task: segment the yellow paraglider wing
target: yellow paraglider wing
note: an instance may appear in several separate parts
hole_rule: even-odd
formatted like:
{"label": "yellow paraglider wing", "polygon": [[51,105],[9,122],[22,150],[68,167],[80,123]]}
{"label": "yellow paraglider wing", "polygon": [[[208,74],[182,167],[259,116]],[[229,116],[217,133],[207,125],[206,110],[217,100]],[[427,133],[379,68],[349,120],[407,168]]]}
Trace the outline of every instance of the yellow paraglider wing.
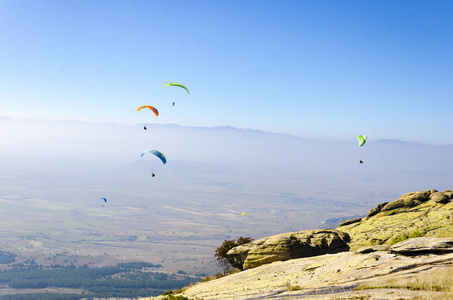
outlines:
{"label": "yellow paraglider wing", "polygon": [[190,94],[189,90],[184,85],[176,83],[170,83],[164,86],[164,88],[165,88],[169,86],[176,86],[180,87],[184,89],[189,93],[187,94]]}

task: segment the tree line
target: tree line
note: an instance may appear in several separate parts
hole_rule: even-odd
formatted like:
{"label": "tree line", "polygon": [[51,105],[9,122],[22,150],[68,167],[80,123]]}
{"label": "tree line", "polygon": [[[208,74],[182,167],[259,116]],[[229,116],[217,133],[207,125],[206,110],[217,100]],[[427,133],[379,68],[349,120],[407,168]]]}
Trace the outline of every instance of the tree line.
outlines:
{"label": "tree line", "polygon": [[[200,277],[192,277],[180,274],[168,274],[160,272],[154,272],[146,270],[146,268],[154,268],[162,266],[148,263],[132,262],[134,263],[123,263],[113,266],[94,268],[90,268],[86,266],[77,267],[73,266],[54,266],[50,269],[46,269],[41,266],[36,265],[32,265],[28,268],[21,267],[6,271],[0,272],[0,284],[7,284],[9,287],[17,289],[42,289],[54,287],[59,288],[66,288],[81,289],[85,292],[85,296],[72,294],[59,294],[60,298],[55,299],[79,299],[88,297],[99,298],[119,297],[127,298],[153,296],[159,295],[166,290],[173,289],[179,289],[192,283],[199,281]],[[53,295],[41,294],[35,293],[30,299],[52,299]],[[8,295],[13,298],[4,298],[4,296],[0,299],[29,299],[23,294],[18,298],[13,297],[16,295]]]}

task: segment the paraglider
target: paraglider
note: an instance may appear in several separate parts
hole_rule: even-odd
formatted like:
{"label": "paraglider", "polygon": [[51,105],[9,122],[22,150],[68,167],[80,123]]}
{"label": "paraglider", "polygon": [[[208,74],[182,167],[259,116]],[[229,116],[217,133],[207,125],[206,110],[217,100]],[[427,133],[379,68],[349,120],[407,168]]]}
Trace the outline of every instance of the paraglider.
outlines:
{"label": "paraglider", "polygon": [[165,88],[169,86],[176,86],[180,87],[184,89],[189,93],[187,94],[190,94],[189,90],[183,85],[182,84],[174,83],[170,83],[164,86],[164,88]]}
{"label": "paraglider", "polygon": [[[176,86],[182,88],[186,90],[188,94],[190,94],[189,90],[184,85],[177,83],[170,83],[164,86],[164,88],[165,88],[169,86]],[[175,106],[175,102],[173,102],[172,105]]]}
{"label": "paraglider", "polygon": [[154,155],[158,157],[163,163],[164,164],[166,164],[166,158],[164,154],[159,151],[155,150],[147,149],[149,150],[145,150],[141,155],[142,158],[145,154],[145,153],[149,153]]}
{"label": "paraglider", "polygon": [[[105,204],[107,201],[107,199],[105,198],[101,198],[101,200],[103,200]],[[104,207],[104,205],[101,206]]]}
{"label": "paraglider", "polygon": [[363,157],[363,147],[365,144],[367,140],[367,136],[365,135],[359,135],[358,138],[358,143],[362,150],[361,153],[361,157],[359,163],[363,164],[362,155]]}
{"label": "paraglider", "polygon": [[[141,155],[142,158],[145,154],[145,153],[149,153],[154,155],[160,159],[163,163],[164,164],[166,164],[166,158],[164,154],[159,151],[155,150],[147,149],[149,150],[145,150]],[[153,173],[151,173],[152,177],[155,177],[155,174]]]}
{"label": "paraglider", "polygon": [[159,114],[158,110],[154,107],[153,106],[145,105],[146,106],[141,106],[137,108],[137,111],[139,111],[144,108],[148,108],[153,111],[156,116],[160,115]]}

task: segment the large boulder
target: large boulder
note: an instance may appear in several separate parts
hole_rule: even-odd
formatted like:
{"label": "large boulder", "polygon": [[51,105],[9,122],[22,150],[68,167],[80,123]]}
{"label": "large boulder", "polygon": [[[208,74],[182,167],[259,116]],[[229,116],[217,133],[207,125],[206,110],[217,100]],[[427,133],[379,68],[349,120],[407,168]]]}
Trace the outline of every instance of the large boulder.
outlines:
{"label": "large boulder", "polygon": [[382,212],[389,211],[397,209],[401,209],[400,211],[414,207],[419,205],[429,200],[430,200],[430,195],[439,191],[433,189],[432,190],[413,192],[402,195],[399,199],[392,202],[387,203],[381,210]]}
{"label": "large boulder", "polygon": [[449,195],[441,192],[434,192],[430,197],[431,200],[437,203],[440,203],[444,204],[449,202],[450,200],[450,199]]}
{"label": "large boulder", "polygon": [[429,254],[431,253],[436,254],[453,253],[453,238],[445,238],[423,237],[419,237],[406,240],[398,243],[390,247],[389,251],[393,253],[405,255],[412,255]]}
{"label": "large boulder", "polygon": [[354,251],[362,247],[385,244],[392,245],[398,242],[406,239],[426,236],[442,238],[447,237],[453,237],[453,193],[450,189],[442,192],[432,189],[430,190],[408,193],[401,196],[395,201],[380,204],[371,210],[366,217],[359,222],[342,224],[336,229],[347,233],[351,236],[350,248]]}
{"label": "large boulder", "polygon": [[309,230],[297,232],[293,232],[276,235],[268,237],[243,245],[231,249],[227,254],[237,254],[246,255],[246,259],[244,263],[244,270],[277,261],[283,261],[293,259],[341,252],[350,250],[347,244],[349,241],[349,235],[336,230],[324,229],[326,230]]}

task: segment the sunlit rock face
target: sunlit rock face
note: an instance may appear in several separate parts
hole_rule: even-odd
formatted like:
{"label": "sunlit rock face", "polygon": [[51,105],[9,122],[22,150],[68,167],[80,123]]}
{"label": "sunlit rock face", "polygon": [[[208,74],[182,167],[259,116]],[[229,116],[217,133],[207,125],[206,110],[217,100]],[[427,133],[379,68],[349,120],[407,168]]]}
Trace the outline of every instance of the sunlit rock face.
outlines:
{"label": "sunlit rock face", "polygon": [[[368,299],[414,299],[418,297],[425,299],[445,299],[442,292],[417,290],[411,291],[404,285],[400,288],[391,289],[385,288],[389,282],[405,279],[409,282],[418,282],[424,278],[431,282],[436,275],[443,272],[445,278],[450,282],[450,275],[453,258],[453,253],[424,253],[420,255],[402,255],[391,253],[388,247],[381,246],[367,247],[367,251],[335,253],[276,262],[229,275],[213,280],[196,284],[190,287],[179,295],[192,299],[218,300],[245,299],[319,299],[333,300],[338,299],[362,299],[365,293]],[[426,249],[427,244],[438,245],[434,248],[444,248],[448,240],[433,238],[423,242],[421,237],[407,240],[418,240],[417,245],[409,246],[406,241],[395,244],[395,248],[419,250]],[[364,290],[353,288],[365,283],[372,288]],[[168,300],[165,296],[161,296],[153,299]],[[384,285],[384,289],[377,288]],[[297,287],[294,291],[291,287]]]}
{"label": "sunlit rock face", "polygon": [[440,238],[449,237],[453,237],[453,193],[450,189],[442,192],[432,189],[428,190],[408,193],[401,196],[395,201],[380,204],[370,211],[367,216],[359,221],[349,222],[344,222],[336,229],[348,233],[351,238],[349,245],[353,251],[362,247],[382,244],[392,245],[400,241],[411,238],[424,237],[436,237]]}
{"label": "sunlit rock face", "polygon": [[342,252],[350,250],[347,244],[349,241],[349,235],[336,230],[310,230],[295,232],[285,233],[268,237],[243,245],[231,249],[228,254],[247,254],[244,264],[244,270],[273,262],[306,257]]}
{"label": "sunlit rock face", "polygon": [[181,295],[195,299],[243,299],[284,297],[302,299],[309,295],[323,295],[325,299],[350,299],[363,297],[364,290],[351,290],[351,288],[365,283],[371,287],[366,289],[366,294],[373,299],[411,299],[422,296],[427,299],[441,299],[443,291],[425,290],[410,290],[405,286],[392,289],[391,294],[385,286],[396,278],[416,283],[428,278],[430,283],[439,273],[450,281],[453,258],[453,193],[450,189],[443,192],[428,190],[405,194],[394,201],[380,204],[371,210],[366,217],[352,219],[344,222],[335,230],[311,230],[286,233],[268,237],[231,249],[229,254],[242,254],[247,256],[244,266],[245,270],[214,280],[197,284],[184,291]]}

